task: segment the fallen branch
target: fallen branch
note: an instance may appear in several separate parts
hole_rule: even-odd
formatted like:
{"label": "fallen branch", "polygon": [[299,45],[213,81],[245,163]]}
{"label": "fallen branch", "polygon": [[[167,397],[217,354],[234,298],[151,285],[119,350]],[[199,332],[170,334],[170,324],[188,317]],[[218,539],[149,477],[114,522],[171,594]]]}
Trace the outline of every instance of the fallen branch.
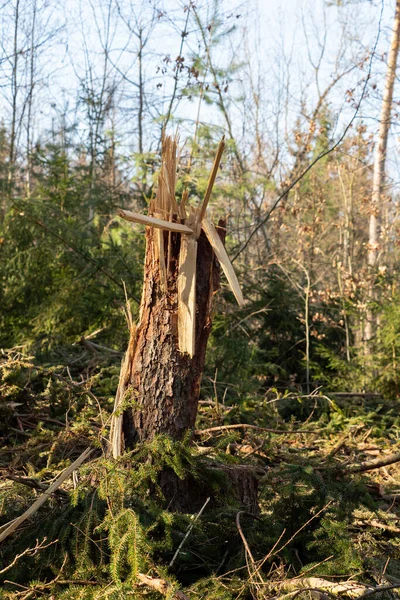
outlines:
{"label": "fallen branch", "polygon": [[362,598],[365,598],[374,594],[379,593],[386,591],[400,588],[400,584],[399,583],[395,584],[378,586],[375,588],[371,590],[367,590],[365,593],[360,596],[359,595],[359,600]]}
{"label": "fallen branch", "polygon": [[23,437],[28,437],[28,438],[32,437],[32,434],[24,431],[20,429],[12,427],[8,427],[8,430],[20,435],[25,436]]}
{"label": "fallen branch", "polygon": [[102,585],[102,583],[98,581],[88,580],[76,580],[72,579],[72,580],[67,579],[69,580],[58,580],[57,583],[59,585],[83,585],[85,586],[90,585],[95,586]]}
{"label": "fallen branch", "polygon": [[376,519],[368,520],[363,519],[359,520],[355,520],[353,525],[363,526],[367,526],[388,531],[395,533],[400,533],[400,528],[397,527],[393,525],[387,524],[380,522]]}
{"label": "fallen branch", "polygon": [[330,594],[335,594],[344,593],[353,598],[360,598],[365,597],[366,593],[369,592],[375,593],[376,588],[352,581],[342,582],[333,582],[317,577],[306,577],[304,578],[296,578],[288,580],[282,582],[281,587],[282,589],[290,591],[295,590],[313,589]]}
{"label": "fallen branch", "polygon": [[46,544],[47,538],[45,537],[40,543],[36,539],[36,545],[32,548],[28,548],[21,553],[16,555],[12,562],[4,568],[0,570],[0,575],[11,569],[17,563],[19,559],[26,555],[33,556],[40,550],[47,548],[52,545],[53,545],[59,541],[57,539]]}
{"label": "fallen branch", "polygon": [[211,400],[199,400],[199,405],[209,406],[218,408],[219,409],[228,410],[232,410],[238,407],[225,405],[215,401]]}
{"label": "fallen branch", "polygon": [[399,502],[400,500],[400,493],[396,493],[398,494],[381,494],[380,497],[384,500],[388,502],[393,502],[391,503]]}
{"label": "fallen branch", "polygon": [[110,348],[104,346],[91,341],[89,339],[82,336],[80,340],[80,343],[90,351],[96,353],[97,353],[98,350],[107,352],[121,356],[123,354],[120,351]]}
{"label": "fallen branch", "polygon": [[184,544],[186,540],[190,534],[197,520],[199,519],[207,505],[210,500],[210,497],[208,497],[205,502],[204,504],[189,526],[185,535],[177,549],[172,559],[169,564],[170,569],[171,568],[178,555]]}
{"label": "fallen branch", "polygon": [[26,520],[35,514],[37,511],[45,502],[53,492],[57,490],[68,477],[88,458],[92,451],[89,447],[78,457],[78,459],[73,463],[58,477],[54,483],[50,485],[46,491],[36,500],[32,506],[19,517],[9,524],[9,525],[0,535],[0,542],[7,538],[12,533]]}
{"label": "fallen branch", "polygon": [[187,595],[180,591],[173,592],[173,596],[171,596],[171,584],[162,579],[158,578],[154,578],[140,573],[138,573],[137,578],[141,583],[157,591],[163,595],[178,600],[190,600]]}
{"label": "fallen branch", "polygon": [[347,465],[343,467],[347,472],[354,473],[359,473],[375,469],[392,464],[400,461],[400,452],[392,454],[384,458],[365,462],[358,465],[353,465],[351,466]]}
{"label": "fallen branch", "polygon": [[367,399],[378,398],[382,398],[382,394],[377,393],[353,392],[327,392],[326,395],[331,396],[346,398],[346,397],[353,398],[358,397]]}
{"label": "fallen branch", "polygon": [[349,435],[347,432],[333,447],[330,451],[326,456],[327,459],[333,458],[347,442]]}
{"label": "fallen branch", "polygon": [[236,429],[251,429],[257,431],[261,431],[280,434],[291,435],[312,434],[316,434],[321,430],[314,430],[292,431],[275,429],[262,427],[250,424],[233,424],[231,425],[217,426],[202,430],[198,429],[194,431],[195,435],[201,435],[220,431]]}
{"label": "fallen branch", "polygon": [[[7,479],[34,489],[42,491],[48,491],[49,486],[41,482],[31,478],[28,478],[11,475],[10,474],[5,476],[5,479]],[[66,491],[58,489],[60,490],[55,490],[61,495],[67,495]]]}

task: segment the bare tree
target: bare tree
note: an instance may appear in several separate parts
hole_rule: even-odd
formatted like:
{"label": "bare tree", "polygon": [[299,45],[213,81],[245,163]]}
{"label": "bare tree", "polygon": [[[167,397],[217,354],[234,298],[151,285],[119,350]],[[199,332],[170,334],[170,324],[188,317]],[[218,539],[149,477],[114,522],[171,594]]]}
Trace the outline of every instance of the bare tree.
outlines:
{"label": "bare tree", "polygon": [[11,118],[10,144],[9,155],[9,172],[8,177],[10,183],[11,181],[15,158],[16,135],[17,119],[17,101],[19,88],[18,83],[18,64],[20,51],[19,46],[20,10],[20,0],[17,0],[15,7],[14,28],[13,51],[12,57],[11,94],[12,113]]}
{"label": "bare tree", "polygon": [[45,0],[33,0],[29,2],[16,1],[3,4],[0,20],[0,48],[2,55],[0,62],[0,73],[2,80],[0,91],[3,102],[3,118],[8,131],[8,176],[9,192],[11,190],[17,163],[21,159],[19,166],[24,165],[28,192],[30,187],[31,159],[34,131],[35,114],[34,105],[39,93],[46,90],[46,84],[51,76],[51,71],[46,63],[47,52],[54,42],[59,43],[58,37],[62,27],[54,16],[53,7]]}
{"label": "bare tree", "polygon": [[[382,195],[385,177],[385,170],[387,146],[391,115],[393,95],[400,41],[400,0],[397,0],[390,49],[388,58],[386,78],[381,110],[380,122],[375,152],[372,190],[369,221],[368,264],[371,270],[377,265],[379,250],[379,217],[382,207]],[[365,336],[367,342],[372,339],[374,332],[373,314],[369,309],[367,317]],[[375,297],[375,293],[373,283],[371,283],[369,294],[369,300],[373,301]]]}

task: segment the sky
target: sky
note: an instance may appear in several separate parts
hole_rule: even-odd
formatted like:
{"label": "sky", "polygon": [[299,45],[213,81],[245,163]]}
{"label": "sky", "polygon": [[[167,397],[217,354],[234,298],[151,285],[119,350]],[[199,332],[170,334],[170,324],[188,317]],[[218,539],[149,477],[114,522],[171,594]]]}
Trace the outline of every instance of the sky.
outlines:
{"label": "sky", "polygon": [[[327,6],[322,0],[219,0],[224,27],[235,26],[237,30],[213,50],[213,61],[223,69],[246,58],[251,66],[251,76],[231,77],[232,105],[237,135],[241,134],[241,121],[247,108],[239,102],[242,92],[253,85],[259,94],[266,129],[285,104],[283,128],[290,130],[302,109],[302,103],[312,106],[318,93],[322,94],[340,69],[368,54],[378,38],[377,55],[371,65],[376,91],[363,99],[357,119],[363,119],[372,133],[376,133],[385,71],[384,51],[388,50],[395,0],[352,0],[347,7]],[[31,8],[36,2],[38,13],[35,34],[43,42],[38,52],[35,67],[35,117],[32,123],[37,135],[44,136],[64,114],[68,126],[78,123],[77,132],[85,135],[82,110],[86,110],[80,99],[91,85],[98,90],[104,63],[104,53],[102,48],[107,38],[110,47],[108,69],[122,91],[117,97],[119,125],[127,131],[134,132],[138,74],[137,39],[128,29],[137,14],[146,29],[149,24],[148,0],[133,2],[134,10],[127,10],[128,0],[113,0],[112,10],[108,13],[108,0],[23,0],[22,28],[29,32]],[[156,20],[156,35],[147,44],[144,77],[149,81],[149,103],[146,109],[154,120],[158,115],[166,112],[174,82],[173,65],[180,52],[181,34],[186,19],[185,0],[159,0],[160,18]],[[356,104],[347,96],[350,89],[356,102],[363,89],[363,76],[350,71],[329,93],[330,106],[336,122],[336,135],[340,135],[354,114]],[[3,5],[0,21],[3,61],[0,54],[1,108],[5,121],[9,120],[11,104],[10,93],[10,64],[6,58],[12,49],[13,39],[12,17],[15,11],[15,0]],[[198,102],[182,99],[175,108],[176,115],[196,121]],[[398,170],[398,131],[394,118],[389,157],[390,171]],[[199,47],[199,36],[191,23],[182,53],[187,57]],[[216,125],[221,124],[221,115],[203,101],[201,108],[201,120]],[[205,23],[208,19],[204,0],[195,2]],[[29,70],[20,74],[20,83],[29,87]],[[343,33],[354,41],[353,50],[347,50]],[[116,17],[120,6],[125,6],[122,20]],[[25,48],[20,60],[21,66],[27,53]],[[19,102],[23,106],[24,94],[20,93]],[[367,60],[364,68],[366,77],[369,64]],[[23,47],[23,31],[19,41]],[[400,99],[396,88],[395,101]],[[171,63],[165,60],[170,55]]]}

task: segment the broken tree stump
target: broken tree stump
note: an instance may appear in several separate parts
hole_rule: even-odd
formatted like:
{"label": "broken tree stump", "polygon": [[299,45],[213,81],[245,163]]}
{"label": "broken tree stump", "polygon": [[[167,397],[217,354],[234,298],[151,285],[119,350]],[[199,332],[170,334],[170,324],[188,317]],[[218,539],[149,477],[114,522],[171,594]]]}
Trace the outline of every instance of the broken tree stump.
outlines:
{"label": "broken tree stump", "polygon": [[199,207],[187,206],[188,195],[185,189],[179,204],[175,196],[177,165],[177,141],[167,136],[163,142],[162,164],[155,198],[151,201],[147,217],[121,209],[118,214],[129,221],[146,225],[146,248],[143,289],[138,326],[130,322],[130,341],[121,371],[112,425],[111,443],[113,455],[118,457],[124,448],[132,448],[136,443],[152,439],[156,434],[167,434],[176,440],[182,439],[186,432],[194,428],[197,412],[201,378],[204,366],[206,347],[211,329],[213,298],[219,284],[221,266],[240,305],[244,302],[235,273],[224,248],[225,224],[221,220],[217,230],[208,217],[207,208],[223,151],[224,141],[220,142],[203,201]]}

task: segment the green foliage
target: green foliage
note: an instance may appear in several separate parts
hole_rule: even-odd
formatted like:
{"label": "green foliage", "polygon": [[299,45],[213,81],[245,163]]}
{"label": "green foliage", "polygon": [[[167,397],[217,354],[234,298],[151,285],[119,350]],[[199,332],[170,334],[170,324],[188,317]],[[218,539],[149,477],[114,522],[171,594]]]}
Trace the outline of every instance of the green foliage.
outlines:
{"label": "green foliage", "polygon": [[[116,461],[101,455],[80,469],[78,487],[67,487],[69,498],[57,496],[36,514],[27,529],[12,537],[1,550],[3,563],[10,564],[16,555],[46,539],[51,545],[33,554],[24,555],[4,577],[32,591],[33,597],[80,598],[85,599],[139,597],[143,592],[136,578],[138,572],[150,573],[185,588],[188,596],[232,599],[241,594],[249,598],[257,598],[255,583],[246,566],[246,554],[236,524],[239,507],[221,465],[253,465],[264,472],[259,483],[260,514],[257,518],[242,512],[239,523],[255,560],[264,561],[260,573],[272,595],[276,581],[275,569],[279,563],[280,578],[294,572],[323,576],[369,578],[371,569],[381,568],[384,553],[391,551],[390,573],[395,574],[400,561],[397,535],[383,529],[377,534],[373,526],[375,520],[390,528],[397,517],[388,509],[379,509],[368,493],[362,478],[349,476],[341,467],[342,461],[327,457],[330,437],[339,431],[349,434],[361,426],[361,437],[366,429],[379,442],[397,418],[389,407],[368,405],[347,406],[331,401],[324,405],[318,415],[302,415],[318,430],[319,448],[305,451],[306,446],[289,444],[284,436],[266,436],[260,446],[260,437],[246,439],[258,450],[246,459],[224,454],[229,443],[242,444],[243,431],[224,435],[210,443],[211,457],[200,457],[188,439],[176,443],[164,435],[138,447]],[[195,523],[171,569],[167,567],[198,512],[173,512],[170,507],[171,500],[164,495],[162,480],[166,473],[180,481],[189,480],[196,493],[205,486],[212,499],[210,506]],[[21,484],[16,483],[1,493],[2,521],[7,521],[21,513],[33,500],[32,490]],[[30,361],[14,360],[3,365],[5,377],[36,389],[55,373],[39,373],[26,385],[26,372],[32,368]],[[270,410],[269,422],[273,417],[280,428],[285,426],[276,404],[291,397],[275,390],[271,405],[267,396],[262,411],[249,401],[247,419],[264,419],[263,410]],[[30,473],[42,481],[65,465],[60,441],[54,431],[52,435],[57,441],[49,467]],[[6,584],[5,597],[14,600],[15,585]],[[380,428],[380,412],[388,415]],[[202,413],[200,425],[210,418]],[[40,446],[40,435],[31,446]],[[53,439],[48,431],[47,444]],[[74,417],[79,423],[79,410]],[[158,596],[149,591],[149,598]]]}
{"label": "green foliage", "polygon": [[322,519],[320,525],[314,534],[314,540],[308,544],[308,548],[313,554],[314,552],[319,556],[332,556],[333,560],[327,561],[325,565],[317,571],[321,574],[347,577],[353,573],[362,570],[363,566],[362,555],[353,543],[351,534],[349,532],[349,523],[347,519],[336,520],[334,515],[330,514]]}
{"label": "green foliage", "polygon": [[[127,283],[128,295],[136,296],[140,288],[143,250],[143,236],[134,234],[131,228],[114,220],[115,209],[122,200],[119,196],[110,200],[106,185],[98,187],[88,196],[87,174],[82,167],[74,165],[59,147],[48,147],[37,155],[38,182],[30,198],[15,197],[11,200],[9,208],[0,224],[2,258],[0,270],[0,278],[3,282],[0,293],[2,308],[0,315],[1,333],[0,344],[4,347],[24,345],[35,349],[37,356],[41,353],[56,352],[58,347],[70,345],[82,337],[100,329],[99,342],[119,346],[125,336],[116,333],[124,330],[121,307],[124,301],[122,279]],[[94,216],[89,220],[91,210]]]}
{"label": "green foliage", "polygon": [[144,569],[145,565],[142,557],[145,551],[144,535],[136,514],[130,508],[125,508],[120,511],[114,519],[110,517],[103,522],[102,527],[108,531],[108,539],[111,552],[110,571],[113,581],[118,584],[122,584],[122,577],[126,583],[133,583],[138,573]]}
{"label": "green foliage", "polygon": [[[39,512],[25,534],[14,539],[2,552],[5,564],[25,544],[35,545],[35,539],[53,540],[53,544],[40,552],[40,571],[37,570],[38,557],[23,557],[8,574],[8,579],[21,585],[34,586],[51,595],[60,588],[53,576],[60,571],[63,580],[71,580],[71,584],[62,584],[62,599],[77,590],[74,581],[94,580],[99,587],[93,591],[88,583],[86,591],[79,586],[82,597],[103,597],[100,592],[113,590],[114,597],[134,589],[137,583],[136,575],[158,565],[157,569],[169,562],[191,523],[192,515],[170,512],[160,487],[160,476],[168,467],[180,478],[191,476],[196,480],[206,477],[213,482],[211,489],[224,489],[223,508],[214,508],[205,519],[197,521],[187,542],[175,561],[174,571],[178,573],[183,569],[181,577],[185,582],[196,581],[202,576],[210,575],[218,566],[225,551],[227,564],[233,566],[241,555],[240,545],[233,549],[226,545],[228,539],[236,538],[234,519],[235,509],[229,510],[225,479],[210,475],[210,465],[203,461],[199,463],[187,442],[177,443],[165,437],[160,437],[116,462],[101,458],[82,469],[80,486],[72,492],[72,504],[57,503],[52,506],[50,516],[48,508]],[[199,556],[203,557],[201,566],[193,567]],[[30,495],[21,503],[30,504]],[[36,583],[31,582],[35,572]],[[228,550],[234,554],[228,558]],[[20,512],[23,506],[16,506]]]}
{"label": "green foliage", "polygon": [[[32,155],[32,184],[27,192],[18,182],[8,185],[7,133],[0,129],[0,189],[4,191],[0,224],[0,345],[3,349],[0,364],[0,464],[6,476],[22,475],[24,481],[5,480],[0,499],[0,523],[11,521],[33,503],[43,484],[48,484],[89,444],[96,450],[93,461],[79,470],[79,482],[68,483],[0,551],[5,566],[22,553],[15,565],[4,573],[6,598],[15,599],[23,588],[32,598],[158,598],[158,594],[138,586],[137,573],[150,573],[173,583],[186,589],[189,596],[216,599],[276,597],[281,592],[276,582],[296,574],[371,578],[371,569],[383,570],[390,555],[389,572],[400,571],[398,535],[391,522],[398,517],[396,506],[382,506],[368,494],[377,481],[346,473],[346,463],[369,459],[362,452],[364,437],[380,449],[398,444],[398,371],[400,312],[394,281],[379,275],[374,281],[385,304],[370,303],[376,314],[381,313],[381,326],[368,354],[359,340],[365,315],[366,275],[351,276],[336,255],[341,253],[332,222],[344,230],[338,176],[343,170],[364,197],[370,181],[358,164],[369,159],[362,132],[355,134],[342,154],[325,156],[283,200],[280,208],[259,232],[261,241],[249,246],[239,267],[247,304],[243,309],[234,308],[224,281],[214,319],[201,398],[213,401],[200,408],[198,428],[244,423],[284,432],[238,429],[202,438],[202,456],[189,438],[177,443],[163,435],[113,461],[104,452],[127,332],[123,311],[125,281],[135,319],[140,290],[145,239],[141,232],[115,218],[116,208],[136,201],[142,209],[150,200],[158,158],[152,153],[134,155],[137,191],[112,184],[110,176],[111,147],[101,119],[99,148],[94,160],[67,143],[38,145]],[[214,192],[214,216],[233,215],[226,247],[236,250],[263,215],[283,182],[246,168],[238,141],[230,136]],[[190,203],[197,204],[204,194],[222,127],[200,125],[193,146],[193,169],[178,186],[178,196],[186,185]],[[259,480],[260,515],[240,514],[241,529],[264,581],[257,592],[253,568],[236,523],[241,506],[226,471],[237,467],[254,469]],[[299,122],[293,156],[297,170],[327,148],[333,117],[323,108],[317,121],[306,125],[318,129],[314,136]],[[229,68],[215,67],[215,85],[205,90],[204,101],[224,111],[231,101],[225,95],[240,66],[232,62]],[[362,265],[361,254],[366,243],[364,216],[354,199],[351,241],[354,265]],[[324,390],[305,393],[322,384],[330,391],[378,390],[385,398],[335,398]],[[219,15],[217,1],[210,45],[217,45],[230,32]],[[306,279],[310,279],[308,306],[311,382],[306,382]],[[85,104],[92,125],[101,106],[97,95],[86,89]],[[190,505],[175,511],[181,485],[189,488]],[[337,434],[347,437],[342,453],[329,455]],[[202,78],[206,67],[203,56],[193,56],[193,68]],[[207,496],[212,498],[202,517],[193,522]],[[165,479],[177,488],[172,498],[166,491]],[[183,93],[198,97],[198,82]],[[129,396],[121,409],[135,405],[135,396]],[[357,177],[351,170],[351,157],[357,164]],[[377,533],[373,523],[378,519],[383,528]]]}

